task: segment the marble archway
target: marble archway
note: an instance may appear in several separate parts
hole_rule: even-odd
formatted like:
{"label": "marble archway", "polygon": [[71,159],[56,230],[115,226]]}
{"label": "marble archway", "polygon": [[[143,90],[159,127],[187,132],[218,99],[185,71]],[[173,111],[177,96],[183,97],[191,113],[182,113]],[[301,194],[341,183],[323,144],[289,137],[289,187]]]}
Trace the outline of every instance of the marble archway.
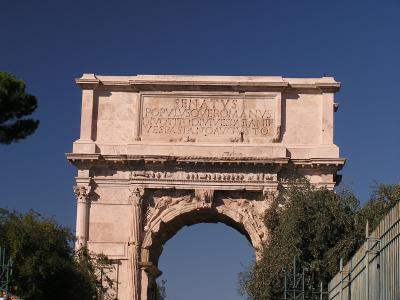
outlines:
{"label": "marble archway", "polygon": [[264,212],[269,206],[272,199],[270,194],[266,196],[256,192],[233,191],[191,190],[156,190],[148,191],[148,195],[143,194],[142,201],[143,219],[141,223],[143,226],[141,243],[140,258],[138,262],[140,271],[136,275],[140,285],[141,299],[152,299],[155,280],[160,273],[158,269],[158,261],[163,249],[163,245],[171,238],[184,226],[188,226],[200,223],[214,223],[221,222],[235,229],[247,238],[255,250],[256,258],[259,256],[262,243],[268,240],[268,231],[263,222]]}
{"label": "marble archway", "polygon": [[76,248],[86,247],[94,253],[104,253],[115,262],[115,278],[117,289],[113,298],[124,300],[151,300],[152,283],[159,272],[157,267],[162,245],[183,226],[203,222],[222,222],[236,229],[246,236],[257,252],[261,244],[268,241],[269,235],[262,221],[264,211],[275,196],[280,184],[284,184],[291,173],[307,177],[313,185],[332,189],[340,180],[339,171],[345,162],[333,140],[334,113],[338,108],[334,98],[341,85],[332,77],[310,78],[286,78],[279,76],[180,76],[160,75],[108,76],[85,74],[75,82],[82,88],[82,106],[80,136],[73,144],[73,151],[66,156],[77,169],[75,192],[77,201]]}

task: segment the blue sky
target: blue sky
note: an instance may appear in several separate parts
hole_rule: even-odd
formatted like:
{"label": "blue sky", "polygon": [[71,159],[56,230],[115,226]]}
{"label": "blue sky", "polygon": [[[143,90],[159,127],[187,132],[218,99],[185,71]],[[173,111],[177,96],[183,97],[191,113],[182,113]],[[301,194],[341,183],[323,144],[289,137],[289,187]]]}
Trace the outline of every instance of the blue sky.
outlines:
{"label": "blue sky", "polygon": [[[75,169],[66,161],[64,153],[71,151],[72,142],[78,137],[80,116],[80,91],[73,80],[84,72],[111,75],[162,74],[247,75],[273,75],[291,77],[319,77],[325,74],[333,76],[344,85],[336,97],[341,106],[335,116],[335,141],[348,161],[343,171],[343,184],[355,191],[363,202],[367,199],[374,181],[388,183],[399,182],[400,162],[398,158],[400,140],[398,132],[400,120],[399,78],[400,62],[400,2],[396,1],[217,1],[100,1],[55,1],[14,1],[2,1],[0,12],[0,70],[11,72],[26,82],[28,91],[39,98],[39,107],[35,116],[41,120],[40,130],[27,140],[8,146],[0,146],[0,185],[1,191],[0,206],[21,211],[32,208],[47,216],[53,216],[61,223],[73,228],[75,220],[75,202],[72,190]],[[221,299],[232,300],[241,299],[236,293],[236,275],[252,257],[252,251],[244,237],[226,226],[203,224],[184,229],[167,243],[159,264],[167,280],[168,299],[191,299]]]}

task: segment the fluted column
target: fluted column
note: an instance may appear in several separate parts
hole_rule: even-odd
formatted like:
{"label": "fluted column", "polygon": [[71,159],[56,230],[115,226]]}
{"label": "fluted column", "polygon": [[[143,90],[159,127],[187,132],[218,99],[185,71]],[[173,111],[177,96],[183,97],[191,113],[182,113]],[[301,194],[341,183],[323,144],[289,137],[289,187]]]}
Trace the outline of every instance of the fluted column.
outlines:
{"label": "fluted column", "polygon": [[77,200],[77,206],[76,229],[76,240],[75,249],[78,250],[83,247],[87,246],[88,235],[89,231],[89,218],[90,200],[89,198],[90,186],[74,186],[74,192],[76,196]]}
{"label": "fluted column", "polygon": [[140,266],[139,268],[142,228],[142,198],[144,193],[144,189],[135,188],[131,193],[129,200],[131,204],[131,229],[129,246],[130,260],[130,269],[129,267],[130,275],[131,291],[132,295],[131,300],[140,300]]}

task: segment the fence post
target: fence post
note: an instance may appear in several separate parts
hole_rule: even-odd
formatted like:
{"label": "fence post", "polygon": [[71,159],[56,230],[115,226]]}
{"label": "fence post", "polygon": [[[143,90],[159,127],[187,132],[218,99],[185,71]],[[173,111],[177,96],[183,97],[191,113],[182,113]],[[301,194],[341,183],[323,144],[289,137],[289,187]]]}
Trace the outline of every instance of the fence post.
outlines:
{"label": "fence post", "polygon": [[340,262],[340,300],[343,300],[343,260],[341,257]]}
{"label": "fence post", "polygon": [[323,300],[323,284],[321,280],[320,285],[320,300]]}
{"label": "fence post", "polygon": [[5,293],[5,297],[4,299],[8,300],[10,296],[10,282],[12,273],[13,261],[9,258],[7,261],[6,256],[6,249],[1,247],[0,248],[0,292],[4,294]]}
{"label": "fence post", "polygon": [[365,233],[366,239],[363,244],[353,256],[350,260],[348,264],[344,265],[342,258],[340,261],[340,269],[338,274],[332,279],[330,283],[332,291],[331,295],[339,300],[364,300],[395,299],[400,289],[400,282],[399,280],[400,272],[400,204],[399,202],[380,222],[376,228],[370,232],[369,223],[365,223]]}
{"label": "fence post", "polygon": [[294,256],[293,263],[293,271],[294,269],[293,274],[293,296],[295,300],[297,296],[296,295],[296,287],[297,289],[296,280],[296,271],[297,273],[296,266],[296,259]]}
{"label": "fence post", "polygon": [[369,241],[369,223],[367,219],[366,226],[366,230],[365,235],[366,233],[366,242],[365,257],[365,261],[366,279],[366,300],[369,300],[369,246],[370,248]]}
{"label": "fence post", "polygon": [[305,271],[303,266],[302,273],[302,299],[304,300],[305,298]]}
{"label": "fence post", "polygon": [[287,292],[286,294],[287,290],[287,279],[286,270],[284,270],[284,292],[285,290],[284,295],[284,299],[286,300],[287,298]]}

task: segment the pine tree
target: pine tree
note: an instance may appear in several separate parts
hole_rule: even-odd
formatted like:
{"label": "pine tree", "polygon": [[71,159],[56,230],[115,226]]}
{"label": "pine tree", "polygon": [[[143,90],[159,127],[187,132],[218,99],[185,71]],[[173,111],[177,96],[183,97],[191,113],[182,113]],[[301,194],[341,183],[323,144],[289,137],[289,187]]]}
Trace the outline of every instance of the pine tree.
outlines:
{"label": "pine tree", "polygon": [[10,144],[25,138],[35,132],[39,125],[39,121],[31,118],[25,118],[34,112],[37,107],[37,101],[36,97],[25,92],[25,83],[17,79],[14,75],[0,71],[0,144]]}

